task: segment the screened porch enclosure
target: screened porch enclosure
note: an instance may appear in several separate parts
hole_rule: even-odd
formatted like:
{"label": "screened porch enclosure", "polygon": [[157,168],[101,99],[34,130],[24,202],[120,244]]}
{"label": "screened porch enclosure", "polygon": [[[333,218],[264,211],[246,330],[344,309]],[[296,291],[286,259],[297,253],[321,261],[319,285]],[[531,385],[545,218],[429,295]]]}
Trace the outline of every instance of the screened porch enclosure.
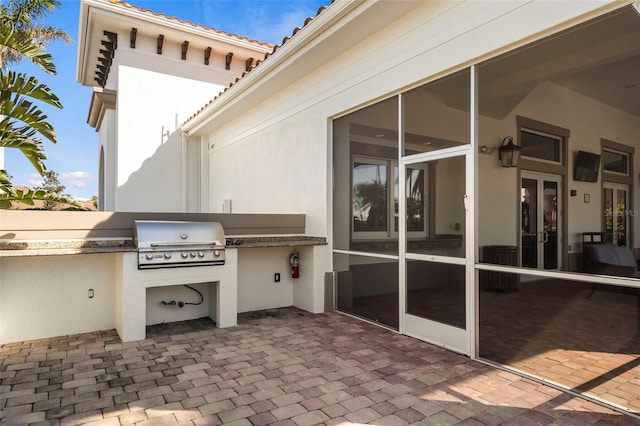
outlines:
{"label": "screened porch enclosure", "polygon": [[[634,412],[640,412],[640,284],[638,270],[640,238],[637,146],[640,141],[640,16],[630,5],[513,51],[480,62],[442,78],[419,83],[416,87],[341,117],[333,121],[333,241],[337,310],[437,343],[438,333],[429,328],[444,326],[448,333],[461,333],[477,345],[466,353],[494,362]],[[510,137],[521,150],[517,167],[502,167],[499,154],[503,141]],[[476,224],[470,224],[464,196],[473,196]],[[477,140],[472,140],[471,122],[477,122]],[[473,235],[473,253],[464,248]],[[472,91],[477,94],[477,109],[472,108]],[[466,182],[470,175],[477,192]],[[414,331],[423,326],[424,336]],[[413,317],[428,320],[413,323]]]}

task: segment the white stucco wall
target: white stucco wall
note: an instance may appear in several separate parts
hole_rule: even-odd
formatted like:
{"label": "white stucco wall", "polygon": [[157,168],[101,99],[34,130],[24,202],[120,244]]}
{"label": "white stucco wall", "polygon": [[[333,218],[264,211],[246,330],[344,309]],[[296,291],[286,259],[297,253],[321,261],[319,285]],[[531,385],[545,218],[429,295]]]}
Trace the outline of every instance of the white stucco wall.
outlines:
{"label": "white stucco wall", "polygon": [[118,157],[116,211],[182,211],[183,186],[182,171],[187,162],[183,155],[182,136],[176,130],[181,123],[214,96],[222,86],[212,83],[184,78],[162,72],[157,72],[121,65],[117,72],[118,88],[117,109],[118,113],[117,152]]}
{"label": "white stucco wall", "polygon": [[[0,258],[0,344],[11,342],[108,329],[114,329],[114,275],[115,261],[114,254],[91,254],[91,255]],[[88,289],[94,289],[94,298],[88,298]]]}
{"label": "white stucco wall", "polygon": [[[145,304],[134,303],[140,310],[138,314],[148,325],[193,319],[209,316],[215,319],[219,314],[216,307],[219,284],[213,282],[221,267],[212,267],[214,272],[196,279],[191,276],[197,268],[138,271],[135,267],[135,253],[8,257],[0,258],[0,344],[72,334],[120,328],[123,308],[121,286],[116,285],[118,280],[139,286],[141,282],[134,282],[133,274],[147,286]],[[293,247],[240,249],[227,252],[229,260],[238,266],[233,268],[233,280],[227,283],[239,312],[244,312],[290,306],[297,300],[298,305],[310,311],[314,309],[313,300],[319,297],[313,293],[314,265],[322,265],[313,260],[314,247],[301,247],[301,278],[291,279],[288,259]],[[203,294],[204,299],[201,305],[171,306],[162,305],[162,301],[199,302],[199,296],[181,283],[190,283]],[[123,267],[123,255],[129,262],[129,274]],[[172,284],[168,286],[162,279],[171,276]],[[280,273],[281,282],[274,282],[275,272]],[[88,289],[94,289],[94,298],[88,298]],[[162,281],[161,286],[154,286],[154,281]],[[235,280],[236,269],[238,282],[236,293]]]}
{"label": "white stucco wall", "polygon": [[[258,249],[240,249],[238,254],[239,262],[244,266],[238,269],[238,312],[247,312],[278,307],[291,306],[293,302],[293,287],[299,284],[299,280],[291,277],[288,260],[292,249],[284,248]],[[280,282],[274,282],[274,273],[280,273]]]}
{"label": "white stucco wall", "polygon": [[101,202],[103,206],[102,210],[107,211],[115,211],[116,195],[117,165],[116,159],[118,142],[117,141],[117,115],[115,110],[107,110],[100,126],[98,136],[99,147],[104,152],[104,163],[103,168],[104,174],[103,178],[104,186],[104,198]]}
{"label": "white stucco wall", "polygon": [[[466,2],[462,3],[428,2],[352,47],[348,45],[332,59],[294,80],[285,88],[266,99],[255,99],[238,114],[229,117],[223,112],[211,121],[216,130],[205,134],[213,148],[209,152],[209,211],[219,211],[223,200],[231,198],[235,212],[298,212],[307,214],[307,233],[326,237],[332,243],[330,218],[332,210],[331,193],[332,172],[330,159],[331,119],[347,112],[422,83],[438,73],[450,73],[452,69],[464,68],[486,54],[509,50],[514,44],[530,41],[557,25],[593,11],[609,2],[554,2],[552,14],[548,2]],[[494,225],[506,226],[517,218],[510,216],[490,224],[483,236],[495,234]],[[316,270],[315,285],[321,286],[324,271]],[[323,253],[327,266],[333,264],[328,250]],[[504,171],[496,178],[508,186]],[[480,162],[494,161],[485,156]],[[457,129],[441,128],[449,133]],[[396,117],[385,117],[393,122]],[[493,201],[506,202],[506,198]]]}

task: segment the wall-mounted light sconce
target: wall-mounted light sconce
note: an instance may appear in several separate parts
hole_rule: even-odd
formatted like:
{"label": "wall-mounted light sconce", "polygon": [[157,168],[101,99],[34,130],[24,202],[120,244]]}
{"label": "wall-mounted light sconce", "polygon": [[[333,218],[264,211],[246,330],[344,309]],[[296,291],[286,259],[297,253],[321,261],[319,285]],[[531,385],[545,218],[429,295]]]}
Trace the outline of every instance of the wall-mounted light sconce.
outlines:
{"label": "wall-mounted light sconce", "polygon": [[503,167],[517,167],[519,160],[521,151],[521,147],[513,143],[513,138],[509,136],[503,139],[502,143],[499,149],[499,158]]}
{"label": "wall-mounted light sconce", "polygon": [[482,154],[491,154],[494,152],[495,152],[496,147],[490,147],[486,145],[482,145],[478,147],[478,152]]}

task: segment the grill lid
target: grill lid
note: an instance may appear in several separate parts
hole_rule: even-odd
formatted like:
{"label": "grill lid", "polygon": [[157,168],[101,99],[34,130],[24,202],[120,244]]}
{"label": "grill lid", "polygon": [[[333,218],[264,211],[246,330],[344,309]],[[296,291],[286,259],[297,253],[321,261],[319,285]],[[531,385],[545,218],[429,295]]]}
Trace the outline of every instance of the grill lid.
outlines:
{"label": "grill lid", "polygon": [[225,237],[223,228],[221,224],[217,222],[162,221],[136,220],[135,227],[134,242],[139,249],[155,249],[189,247],[209,247],[224,248],[225,244]]}
{"label": "grill lid", "polygon": [[216,222],[159,221],[135,221],[134,242],[138,248],[138,269],[192,266],[221,265],[225,263],[225,240],[224,231],[220,223]]}

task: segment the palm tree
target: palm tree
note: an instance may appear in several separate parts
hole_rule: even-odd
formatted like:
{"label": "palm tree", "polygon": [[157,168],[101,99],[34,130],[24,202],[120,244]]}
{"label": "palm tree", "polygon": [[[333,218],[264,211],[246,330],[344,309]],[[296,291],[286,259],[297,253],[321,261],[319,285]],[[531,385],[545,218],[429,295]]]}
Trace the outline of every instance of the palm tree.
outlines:
{"label": "palm tree", "polygon": [[[23,59],[30,60],[48,74],[56,74],[56,70],[50,54],[46,52],[43,41],[62,38],[67,39],[60,30],[40,25],[35,21],[60,4],[57,0],[21,0],[8,2],[0,7],[0,147],[19,149],[31,163],[39,174],[43,175],[46,169],[44,164],[45,156],[41,136],[55,144],[56,139],[53,127],[46,121],[47,117],[32,101],[39,101],[57,108],[62,108],[59,98],[45,85],[40,83],[33,77],[7,70],[7,65]],[[35,199],[57,200],[77,204],[67,197],[58,197],[43,191],[17,190],[12,186],[10,176],[6,170],[0,170],[0,208],[9,208],[13,200],[31,205]]]}
{"label": "palm tree", "polygon": [[[362,217],[354,223],[355,230],[360,231],[384,231],[387,227],[387,187],[386,182],[377,177],[377,179],[358,183],[354,186],[354,197],[359,208],[358,214]],[[363,217],[366,211],[366,218]]]}
{"label": "palm tree", "polygon": [[[38,21],[50,13],[61,4],[58,0],[10,0],[0,6],[0,16],[3,21],[3,26],[10,25],[19,38],[35,41],[39,43],[47,43],[51,41],[63,41],[68,42],[72,41],[71,37],[64,31],[55,27],[42,25]],[[0,48],[0,68],[4,68],[8,65],[22,61],[26,56],[24,53],[10,45],[2,45]]]}

